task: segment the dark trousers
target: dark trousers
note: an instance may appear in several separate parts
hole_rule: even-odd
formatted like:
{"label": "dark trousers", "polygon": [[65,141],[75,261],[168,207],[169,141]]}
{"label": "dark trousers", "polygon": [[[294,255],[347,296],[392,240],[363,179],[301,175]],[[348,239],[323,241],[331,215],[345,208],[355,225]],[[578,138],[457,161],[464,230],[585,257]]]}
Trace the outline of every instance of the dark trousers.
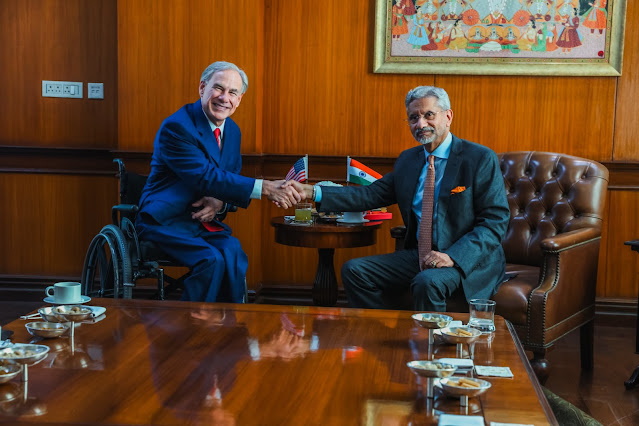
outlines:
{"label": "dark trousers", "polygon": [[158,247],[174,260],[190,268],[192,273],[185,280],[185,289],[182,299],[189,301],[222,302],[243,303],[245,292],[246,273],[248,266],[248,259],[239,241],[226,230],[211,233],[199,225],[194,233],[184,232],[171,226],[163,225],[150,225],[139,220],[136,224],[140,239],[154,242]]}
{"label": "dark trousers", "polygon": [[350,306],[357,308],[386,309],[412,309],[416,311],[427,311],[446,312],[446,299],[461,287],[461,273],[454,267],[427,269],[423,271],[419,270],[417,249],[411,250],[402,250],[387,254],[371,256],[349,260],[342,266],[342,280]]}

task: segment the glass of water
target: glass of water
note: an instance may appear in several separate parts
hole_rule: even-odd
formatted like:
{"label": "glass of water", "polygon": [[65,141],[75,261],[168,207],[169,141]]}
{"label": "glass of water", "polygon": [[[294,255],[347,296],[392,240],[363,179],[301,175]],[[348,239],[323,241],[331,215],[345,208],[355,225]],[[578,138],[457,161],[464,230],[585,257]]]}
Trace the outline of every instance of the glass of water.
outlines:
{"label": "glass of water", "polygon": [[479,330],[486,333],[495,332],[494,317],[496,302],[488,299],[473,299],[469,301],[470,316],[468,326]]}

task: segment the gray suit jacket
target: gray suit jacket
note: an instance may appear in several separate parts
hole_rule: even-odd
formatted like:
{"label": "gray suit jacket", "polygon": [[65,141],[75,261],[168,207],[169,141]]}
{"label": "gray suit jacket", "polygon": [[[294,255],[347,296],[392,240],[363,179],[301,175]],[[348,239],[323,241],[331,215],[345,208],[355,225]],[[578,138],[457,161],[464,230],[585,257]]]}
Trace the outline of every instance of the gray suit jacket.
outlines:
{"label": "gray suit jacket", "polygon": [[[474,298],[488,298],[495,293],[502,282],[505,270],[505,256],[500,243],[506,232],[510,216],[503,179],[496,154],[486,147],[453,136],[451,148],[439,193],[437,208],[437,240],[433,242],[436,250],[449,255],[462,274],[462,284],[467,300]],[[369,186],[357,187],[322,187],[322,200],[318,207],[319,211],[362,211],[391,205],[397,203],[407,229],[405,249],[417,249],[417,238],[418,222],[412,211],[412,204],[420,173],[426,163],[423,146],[417,146],[401,153],[394,166],[394,170]],[[450,192],[459,187],[466,188],[460,192]]]}

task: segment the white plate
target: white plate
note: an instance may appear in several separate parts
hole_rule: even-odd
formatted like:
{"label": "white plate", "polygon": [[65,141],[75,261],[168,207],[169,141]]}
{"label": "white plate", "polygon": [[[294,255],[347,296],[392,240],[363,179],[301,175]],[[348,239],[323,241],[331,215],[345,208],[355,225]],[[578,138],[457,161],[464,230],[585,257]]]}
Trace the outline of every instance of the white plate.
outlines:
{"label": "white plate", "polygon": [[83,304],[88,302],[92,299],[90,297],[86,296],[82,295],[84,296],[81,296],[81,300],[78,302],[56,302],[54,298],[49,296],[44,298],[44,302],[52,304],[61,305],[70,305]]}
{"label": "white plate", "polygon": [[362,219],[362,221],[347,221],[342,218],[337,220],[338,223],[351,224],[360,224],[369,222],[370,221],[366,219]]}

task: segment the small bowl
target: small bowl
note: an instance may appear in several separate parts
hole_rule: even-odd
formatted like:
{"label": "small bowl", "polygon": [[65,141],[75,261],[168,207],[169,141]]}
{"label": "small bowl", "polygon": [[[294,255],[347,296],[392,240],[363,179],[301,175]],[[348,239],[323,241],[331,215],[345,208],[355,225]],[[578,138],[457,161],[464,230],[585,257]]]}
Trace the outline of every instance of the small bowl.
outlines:
{"label": "small bowl", "polygon": [[457,397],[463,397],[461,396],[472,397],[477,396],[483,393],[491,387],[491,383],[485,380],[475,378],[467,379],[479,383],[480,387],[464,387],[459,385],[459,380],[464,378],[447,378],[441,380],[440,384],[443,390],[447,395]]}
{"label": "small bowl", "polygon": [[[445,342],[452,344],[468,344],[473,342],[479,338],[482,334],[482,332],[476,329],[468,327],[451,327],[449,328],[445,328],[441,330],[441,335]],[[470,333],[470,335],[461,335],[460,330],[464,332]]]}
{"label": "small bowl", "polygon": [[0,384],[5,383],[9,381],[18,375],[21,371],[21,366],[16,364],[7,364],[5,365],[0,365]]}
{"label": "small bowl", "polygon": [[25,324],[25,326],[30,334],[37,337],[48,338],[54,338],[59,337],[64,334],[69,330],[69,325],[63,323],[51,322],[33,322]]}
{"label": "small bowl", "polygon": [[37,311],[43,319],[48,322],[58,323],[67,322],[66,320],[58,316],[53,310],[55,307],[50,306],[48,307],[41,308]]}
{"label": "small bowl", "polygon": [[412,315],[413,320],[420,326],[427,329],[438,329],[447,327],[451,320],[452,322],[452,317],[447,315],[431,313],[417,313]]}
{"label": "small bowl", "polygon": [[406,364],[414,373],[422,377],[438,377],[436,378],[447,377],[453,375],[457,368],[456,366],[449,364],[433,361],[411,361]]}
{"label": "small bowl", "polygon": [[25,364],[29,365],[37,363],[46,357],[50,347],[44,345],[30,344],[14,344],[13,346],[0,349],[0,360],[3,360],[20,364]]}
{"label": "small bowl", "polygon": [[88,318],[92,315],[93,311],[89,307],[76,305],[62,305],[53,308],[52,313],[64,321],[76,321],[74,322],[82,321]]}

